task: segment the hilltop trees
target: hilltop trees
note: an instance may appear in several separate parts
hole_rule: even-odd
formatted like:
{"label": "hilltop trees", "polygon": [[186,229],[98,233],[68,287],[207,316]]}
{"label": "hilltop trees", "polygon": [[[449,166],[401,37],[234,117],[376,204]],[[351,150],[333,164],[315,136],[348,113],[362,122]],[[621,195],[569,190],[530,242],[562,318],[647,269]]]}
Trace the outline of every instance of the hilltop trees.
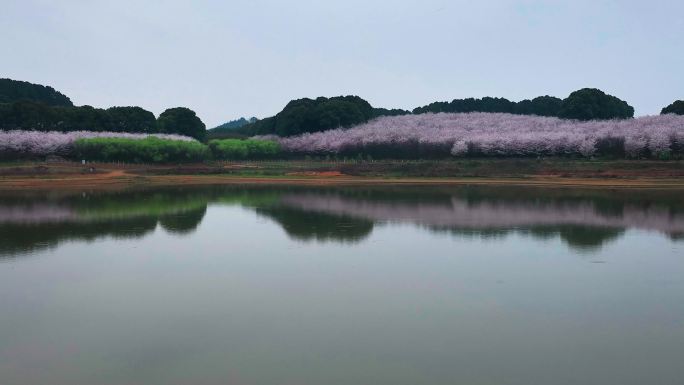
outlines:
{"label": "hilltop trees", "polygon": [[447,102],[436,102],[426,106],[414,109],[413,113],[418,114],[432,112],[432,113],[447,112],[455,113],[474,112],[495,112],[512,113],[514,112],[516,103],[510,101],[504,98],[485,97],[481,99],[470,98],[464,99],[456,99],[449,103]]}
{"label": "hilltop trees", "polygon": [[205,136],[204,125],[194,112],[186,108],[169,109],[157,120],[152,112],[136,106],[124,107],[113,107],[106,109],[95,108],[91,106],[73,106],[69,98],[50,87],[8,79],[0,79],[0,130],[53,131],[64,132],[83,131],[106,132],[145,133],[151,134],[159,132],[163,133],[187,135],[202,140]]}
{"label": "hilltop trees", "polygon": [[633,118],[634,114],[634,108],[629,105],[624,101],[614,96],[606,94],[599,89],[585,88],[572,93],[563,102],[557,117],[568,119],[586,120],[596,120],[619,119]]}
{"label": "hilltop trees", "polygon": [[74,106],[69,98],[51,87],[27,82],[3,78],[0,81],[0,103],[11,103],[21,101],[30,101],[44,104],[50,106]]}
{"label": "hilltop trees", "polygon": [[587,120],[600,120],[622,118],[632,118],[635,110],[625,102],[615,97],[596,89],[585,88],[574,92],[564,100],[547,95],[528,100],[524,100],[516,103],[504,98],[485,97],[480,99],[469,98],[465,99],[456,99],[450,102],[437,102],[414,109],[413,114],[448,112],[452,113],[481,112],[510,113],[520,115],[531,115],[557,117],[568,119]]}
{"label": "hilltop trees", "polygon": [[101,109],[90,106],[70,107],[53,107],[40,103],[28,101],[20,101],[9,104],[0,104],[0,129],[9,130],[52,131],[70,132],[77,131],[144,133],[163,133],[187,135],[201,140],[204,136],[204,124],[196,116],[194,112],[186,108],[171,109],[162,114],[158,122],[153,113],[138,107],[112,107],[108,109]]}
{"label": "hilltop trees", "polygon": [[152,113],[139,107],[113,107],[107,110],[95,108],[91,106],[69,107],[55,107],[31,101],[21,101],[8,104],[0,104],[0,129],[17,129],[41,131],[102,131],[150,133],[155,131],[156,119]]}
{"label": "hilltop trees", "polygon": [[400,109],[375,108],[374,109],[374,117],[391,116],[398,116],[407,115],[411,114],[411,112],[406,110]]}
{"label": "hilltop trees", "polygon": [[673,114],[684,115],[684,100],[677,100],[668,106],[662,109],[661,114]]}
{"label": "hilltop trees", "polygon": [[353,125],[363,123],[375,117],[375,110],[368,102],[357,96],[341,96],[329,98],[321,97],[314,99],[304,98],[289,102],[281,112],[272,117],[261,120],[247,127],[249,132],[257,134],[276,134],[280,136],[290,136],[308,132],[316,132],[343,127],[349,127]]}
{"label": "hilltop trees", "polygon": [[535,98],[531,100],[524,100],[517,103],[514,110],[516,114],[527,115],[532,115],[552,117],[558,116],[558,115],[563,103],[562,99],[555,97],[546,95]]}
{"label": "hilltop trees", "polygon": [[542,96],[529,100],[524,100],[520,102],[513,102],[505,98],[487,97],[479,99],[472,98],[460,99],[456,99],[450,102],[436,102],[413,110],[413,114],[432,113],[460,113],[479,112],[508,113],[524,115],[553,116],[557,116],[562,100],[551,96]]}
{"label": "hilltop trees", "polygon": [[156,127],[157,123],[155,115],[151,112],[139,107],[112,107],[106,110],[110,120],[112,131],[125,132],[150,133],[156,132]]}
{"label": "hilltop trees", "polygon": [[[518,102],[514,102],[504,98],[491,97],[458,99],[448,102],[435,102],[413,110],[412,114],[437,113],[470,113],[474,112],[501,113],[520,115],[533,115],[545,117],[556,117],[579,120],[603,120],[632,118],[635,110],[622,100],[596,89],[585,88],[574,92],[564,100],[556,97],[546,95]],[[285,137],[359,125],[377,117],[407,115],[412,112],[397,109],[374,108],[366,101],[357,96],[341,97],[293,100],[277,115],[240,128],[234,132],[244,136],[257,135],[276,135]]]}
{"label": "hilltop trees", "polygon": [[157,129],[159,133],[177,134],[189,136],[201,141],[205,140],[206,136],[206,126],[196,114],[190,109],[183,107],[178,107],[165,110],[159,117],[157,121]]}

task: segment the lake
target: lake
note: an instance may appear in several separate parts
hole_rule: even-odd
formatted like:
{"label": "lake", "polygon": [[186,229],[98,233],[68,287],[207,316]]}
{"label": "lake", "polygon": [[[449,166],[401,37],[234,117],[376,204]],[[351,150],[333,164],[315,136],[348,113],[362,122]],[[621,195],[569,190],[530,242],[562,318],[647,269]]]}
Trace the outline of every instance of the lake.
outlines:
{"label": "lake", "polygon": [[0,384],[32,384],[264,384],[411,384],[522,384],[680,385],[684,380],[684,193],[680,191],[632,190],[588,190],[460,186],[356,186],[334,187],[274,186],[228,186],[103,192],[0,193]]}

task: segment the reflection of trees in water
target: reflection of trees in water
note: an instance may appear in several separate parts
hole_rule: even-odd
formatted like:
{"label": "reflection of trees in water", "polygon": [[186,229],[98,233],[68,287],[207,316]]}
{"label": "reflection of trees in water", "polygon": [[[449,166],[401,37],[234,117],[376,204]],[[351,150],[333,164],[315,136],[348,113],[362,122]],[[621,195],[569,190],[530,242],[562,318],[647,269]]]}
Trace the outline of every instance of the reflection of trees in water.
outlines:
{"label": "reflection of trees in water", "polygon": [[154,231],[157,225],[156,218],[139,217],[114,221],[100,222],[57,222],[22,224],[0,224],[0,256],[31,253],[44,249],[53,248],[66,241],[93,241],[99,238],[107,236],[118,239],[141,238]]}
{"label": "reflection of trees in water", "polygon": [[408,223],[439,232],[482,237],[501,237],[514,233],[522,233],[541,239],[558,237],[575,249],[595,250],[618,238],[629,228],[639,228],[668,234],[672,240],[684,240],[684,203],[677,192],[661,192],[542,189],[499,187],[368,187],[225,186],[196,188],[174,188],[95,194],[32,196],[0,195],[0,256],[32,251],[55,246],[66,240],[93,240],[99,237],[129,238],[145,236],[159,226],[169,233],[180,237],[195,232],[205,215],[209,204],[229,204],[252,208],[260,215],[272,219],[282,227],[291,238],[304,242],[325,241],[349,243],[360,242],[371,234],[375,223]]}
{"label": "reflection of trees in water", "polygon": [[384,223],[411,223],[436,231],[487,238],[502,237],[512,233],[523,233],[539,238],[558,237],[574,249],[585,251],[599,250],[603,245],[622,236],[626,229],[634,228],[660,232],[668,235],[673,240],[681,239],[676,234],[684,233],[684,212],[680,201],[676,196],[658,193],[656,198],[640,193],[619,196],[612,200],[603,194],[585,197],[574,191],[563,191],[566,195],[559,194],[557,189],[549,196],[543,195],[547,190],[525,190],[526,194],[509,188],[490,189],[460,188],[422,200],[410,191],[399,192],[390,199],[386,199],[386,192],[380,191],[361,194],[356,192],[322,193],[309,192],[284,194],[280,203],[301,210],[349,217]]}
{"label": "reflection of trees in water", "polygon": [[52,196],[42,197],[22,197],[13,196],[0,198],[0,214],[9,214],[0,218],[0,256],[4,255],[8,256],[29,253],[56,246],[65,241],[93,241],[99,238],[110,237],[117,239],[127,239],[140,238],[154,231],[159,224],[168,233],[179,235],[191,234],[199,225],[207,212],[207,201],[203,196],[198,200],[196,195],[188,192],[171,190],[160,191],[82,195],[72,195],[56,198]]}
{"label": "reflection of trees in water", "polygon": [[168,232],[177,235],[184,235],[191,234],[199,225],[203,219],[207,209],[206,205],[198,209],[159,216],[136,216],[129,218],[120,218],[101,221],[65,221],[37,223],[0,224],[0,256],[35,252],[43,249],[55,247],[64,241],[93,241],[99,238],[110,237],[117,239],[128,239],[141,238],[155,230],[158,224]]}
{"label": "reflection of trees in water", "polygon": [[476,237],[486,239],[502,239],[514,233],[518,234],[527,235],[540,240],[550,240],[559,238],[574,250],[586,252],[597,251],[610,242],[618,239],[625,233],[624,229],[606,228],[587,226],[566,225],[564,226],[538,226],[529,228],[475,229],[448,227],[428,227],[429,230],[439,233],[446,233],[464,237]]}
{"label": "reflection of trees in water", "polygon": [[256,208],[257,213],[261,215],[272,219],[282,226],[288,235],[294,239],[305,241],[333,241],[353,243],[359,242],[368,237],[373,229],[373,222],[366,220],[353,218],[348,216],[334,215],[303,210],[280,205],[270,207]]}
{"label": "reflection of trees in water", "polygon": [[563,240],[569,245],[577,249],[589,251],[599,249],[610,241],[618,240],[624,233],[623,229],[604,228],[577,226],[562,226],[557,231],[561,239]]}
{"label": "reflection of trees in water", "polygon": [[183,212],[174,213],[161,216],[158,223],[169,233],[180,235],[188,235],[192,233],[196,230],[206,214],[207,206],[205,205],[200,208]]}

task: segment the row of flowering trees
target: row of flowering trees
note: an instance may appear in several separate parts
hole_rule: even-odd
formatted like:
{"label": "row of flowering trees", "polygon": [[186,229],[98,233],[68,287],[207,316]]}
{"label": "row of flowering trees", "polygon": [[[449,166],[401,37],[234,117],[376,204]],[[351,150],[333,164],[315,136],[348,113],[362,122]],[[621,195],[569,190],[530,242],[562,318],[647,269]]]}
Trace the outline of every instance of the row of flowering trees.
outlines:
{"label": "row of flowering trees", "polygon": [[45,132],[18,130],[0,131],[0,160],[27,159],[38,159],[53,155],[74,159],[83,159],[97,161],[110,161],[167,163],[196,162],[208,160],[269,159],[281,156],[280,147],[277,142],[261,140],[239,140],[235,139],[213,140],[207,145],[191,137],[174,134],[142,134],[110,132],[75,131],[66,133],[55,131]]}
{"label": "row of flowering trees", "polygon": [[550,117],[526,116],[501,113],[439,113],[429,114],[382,117],[348,129],[338,129],[283,138],[272,137],[279,142],[285,152],[304,154],[364,154],[383,157],[508,156],[610,156],[634,158],[645,157],[667,158],[674,154],[681,154],[684,149],[684,116],[676,115],[649,116],[628,120],[610,120],[581,122]]}
{"label": "row of flowering trees", "polygon": [[150,137],[155,137],[161,139],[183,141],[195,141],[194,139],[186,136],[171,134],[138,134],[106,132],[78,131],[64,133],[56,131],[47,132],[16,130],[4,131],[0,130],[0,157],[5,158],[28,157],[36,157],[52,155],[66,156],[72,153],[75,142],[80,139],[103,138],[115,138],[144,139]]}
{"label": "row of flowering trees", "polygon": [[[208,147],[212,154],[209,158],[222,159],[234,159],[232,150],[253,144],[269,147],[268,157],[307,155],[368,155],[379,158],[435,158],[477,156],[520,157],[557,156],[602,156],[634,158],[681,158],[684,154],[684,116],[672,114],[642,117],[629,120],[611,120],[582,122],[548,117],[528,116],[499,113],[428,113],[430,114],[382,117],[348,129],[337,129],[288,137],[255,137],[255,139],[268,139],[278,142],[231,141],[215,142]],[[151,137],[174,141],[195,141],[188,136],[156,134],[138,134],[83,131],[70,132],[0,131],[0,158],[27,158],[51,155],[74,156],[74,144],[81,139],[105,138],[144,139]],[[107,146],[119,145],[111,141]]]}

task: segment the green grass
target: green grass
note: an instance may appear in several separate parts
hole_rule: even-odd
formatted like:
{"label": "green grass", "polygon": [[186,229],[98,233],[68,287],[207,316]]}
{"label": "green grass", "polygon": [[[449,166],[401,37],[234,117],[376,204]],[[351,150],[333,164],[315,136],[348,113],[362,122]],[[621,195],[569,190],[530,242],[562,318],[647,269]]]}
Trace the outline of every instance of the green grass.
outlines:
{"label": "green grass", "polygon": [[143,139],[111,138],[102,138],[80,139],[74,143],[74,158],[91,161],[114,162],[118,161],[136,163],[200,162],[209,159],[211,155],[207,147],[201,143],[194,141],[187,141],[169,140],[150,137]]}

